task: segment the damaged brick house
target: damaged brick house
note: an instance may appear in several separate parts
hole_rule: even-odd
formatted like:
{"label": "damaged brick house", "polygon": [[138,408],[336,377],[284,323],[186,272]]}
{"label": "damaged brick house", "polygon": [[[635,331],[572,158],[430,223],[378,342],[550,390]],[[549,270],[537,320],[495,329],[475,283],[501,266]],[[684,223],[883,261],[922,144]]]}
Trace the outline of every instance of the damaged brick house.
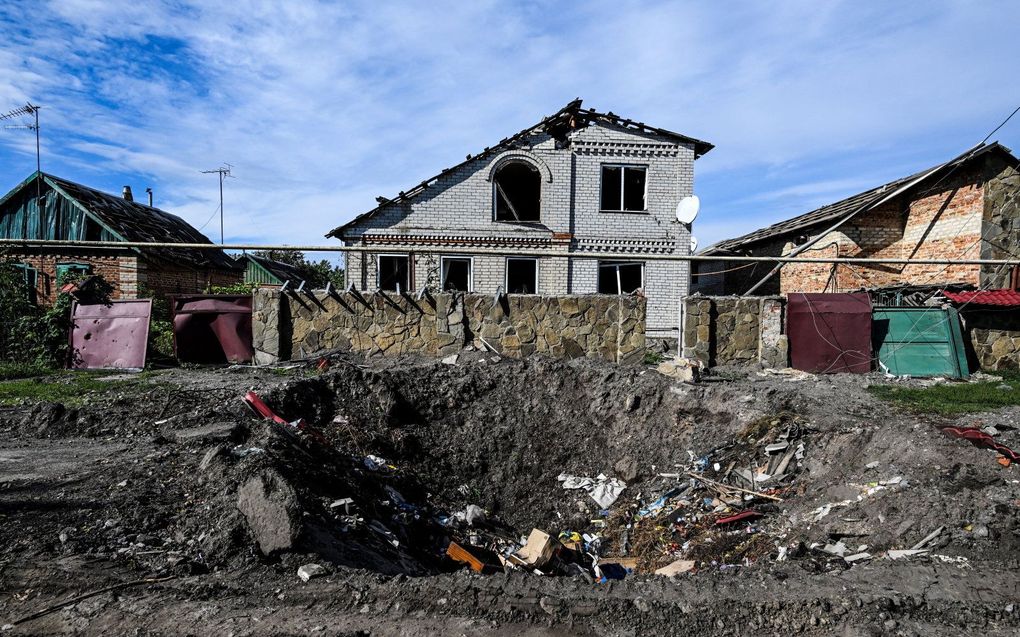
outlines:
{"label": "damaged brick house", "polygon": [[[1011,259],[1020,254],[1020,161],[1004,145],[984,143],[947,162],[743,236],[716,243],[701,252],[706,255],[735,255],[768,256],[786,255],[803,245],[810,244],[799,256],[940,259]],[[946,286],[950,285],[1015,289],[1019,283],[1017,267],[966,265],[900,265],[890,264],[844,265],[789,263],[754,294],[872,290],[901,286]],[[775,266],[771,263],[715,262],[698,262],[694,273],[696,290],[704,294],[744,294]]]}
{"label": "damaged brick house", "polygon": [[[391,199],[379,198],[379,205],[327,234],[351,246],[369,246],[371,253],[348,253],[346,279],[360,290],[416,291],[424,287],[491,294],[629,294],[641,290],[647,297],[647,335],[668,339],[676,337],[679,300],[689,292],[688,262],[644,260],[643,256],[657,254],[689,255],[691,243],[690,226],[676,221],[677,202],[693,193],[693,162],[713,146],[695,138],[582,107],[579,98],[540,122],[509,137]],[[434,254],[429,248],[489,249],[492,254]],[[624,252],[630,255],[625,259],[599,257]],[[552,251],[569,252],[569,256],[543,255]]]}
{"label": "damaged brick house", "polygon": [[[0,238],[11,239],[134,242],[213,243],[180,217],[133,200],[130,188],[125,186],[123,197],[112,195],[44,173],[34,173],[0,200]],[[10,249],[6,256],[15,260],[21,268],[39,303],[49,305],[59,292],[59,282],[65,274],[100,274],[114,286],[114,298],[133,299],[146,290],[157,296],[203,292],[208,285],[231,285],[242,281],[245,267],[220,250],[166,248],[152,249],[124,248],[19,247]]]}

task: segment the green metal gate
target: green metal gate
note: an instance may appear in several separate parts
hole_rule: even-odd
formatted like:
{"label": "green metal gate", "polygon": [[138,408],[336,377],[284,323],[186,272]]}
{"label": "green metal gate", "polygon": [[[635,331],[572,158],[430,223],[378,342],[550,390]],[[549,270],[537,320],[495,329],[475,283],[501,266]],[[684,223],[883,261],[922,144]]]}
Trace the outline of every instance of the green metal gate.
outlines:
{"label": "green metal gate", "polygon": [[955,308],[919,307],[874,307],[872,329],[874,349],[882,366],[892,374],[925,377],[944,376],[963,379],[969,373],[959,315]]}

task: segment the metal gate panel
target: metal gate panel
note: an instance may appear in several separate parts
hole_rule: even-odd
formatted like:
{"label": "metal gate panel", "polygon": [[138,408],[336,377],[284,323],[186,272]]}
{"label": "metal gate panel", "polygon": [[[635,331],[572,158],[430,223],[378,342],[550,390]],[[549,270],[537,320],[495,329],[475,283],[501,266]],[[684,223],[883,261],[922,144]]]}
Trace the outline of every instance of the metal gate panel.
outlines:
{"label": "metal gate panel", "polygon": [[252,330],[252,295],[190,295],[171,298],[175,351],[180,362],[202,363],[249,363],[254,357]]}
{"label": "metal gate panel", "polygon": [[969,374],[959,316],[955,308],[919,307],[877,307],[874,311],[873,331],[874,345],[880,362],[891,374],[923,377],[944,376],[961,379]]}
{"label": "metal gate panel", "polygon": [[794,368],[815,373],[835,373],[839,372],[866,373],[871,370],[871,303],[869,294],[790,293],[788,297],[787,326],[791,364]]}
{"label": "metal gate panel", "polygon": [[138,300],[119,300],[104,304],[81,305],[76,302],[72,304],[71,349],[70,367],[77,369],[142,369],[145,365],[152,303],[150,299]]}

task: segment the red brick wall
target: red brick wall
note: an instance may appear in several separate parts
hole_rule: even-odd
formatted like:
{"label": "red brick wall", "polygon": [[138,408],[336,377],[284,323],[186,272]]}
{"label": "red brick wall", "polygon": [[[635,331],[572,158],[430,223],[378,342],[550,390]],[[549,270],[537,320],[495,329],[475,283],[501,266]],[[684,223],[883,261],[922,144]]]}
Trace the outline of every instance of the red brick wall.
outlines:
{"label": "red brick wall", "polygon": [[163,263],[144,262],[139,273],[139,283],[144,284],[146,288],[158,296],[169,296],[173,295],[202,293],[211,285],[221,286],[237,284],[243,281],[243,270],[233,271],[209,270],[198,270],[181,266],[175,266]]}
{"label": "red brick wall", "polygon": [[90,264],[93,274],[101,275],[114,286],[113,298],[136,298],[137,289],[134,285],[138,261],[135,256],[120,256],[108,254],[101,255],[82,253],[11,255],[12,259],[18,262],[28,264],[38,271],[36,291],[38,303],[45,306],[53,304],[59,292],[56,275],[57,264],[70,263]]}
{"label": "red brick wall", "polygon": [[113,299],[137,299],[140,284],[158,296],[201,293],[210,285],[232,285],[243,281],[243,271],[199,270],[158,262],[149,262],[132,255],[73,253],[54,254],[10,255],[16,261],[28,264],[38,271],[36,292],[38,303],[45,306],[53,304],[59,292],[56,277],[56,266],[63,263],[86,263],[91,265],[93,274],[102,275],[114,288]]}
{"label": "red brick wall", "polygon": [[[800,256],[806,257],[933,258],[980,259],[982,223],[984,212],[984,185],[980,166],[951,177],[931,192],[922,192],[889,202],[861,216],[819,240],[817,249],[805,250]],[[860,265],[835,267],[830,264],[789,264],[782,269],[781,292],[833,292],[901,284],[921,285],[959,282],[979,284],[979,265]]]}

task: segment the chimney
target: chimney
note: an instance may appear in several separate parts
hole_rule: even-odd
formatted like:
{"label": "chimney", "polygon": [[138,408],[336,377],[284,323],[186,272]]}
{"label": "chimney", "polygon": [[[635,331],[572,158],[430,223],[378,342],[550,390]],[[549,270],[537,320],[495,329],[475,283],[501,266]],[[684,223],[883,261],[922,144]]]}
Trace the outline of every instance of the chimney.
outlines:
{"label": "chimney", "polygon": [[151,187],[147,187],[146,192],[148,196],[148,206],[151,207],[153,206],[153,190]]}
{"label": "chimney", "polygon": [[123,198],[127,201],[133,201],[133,197],[131,187],[127,185],[123,187]]}

